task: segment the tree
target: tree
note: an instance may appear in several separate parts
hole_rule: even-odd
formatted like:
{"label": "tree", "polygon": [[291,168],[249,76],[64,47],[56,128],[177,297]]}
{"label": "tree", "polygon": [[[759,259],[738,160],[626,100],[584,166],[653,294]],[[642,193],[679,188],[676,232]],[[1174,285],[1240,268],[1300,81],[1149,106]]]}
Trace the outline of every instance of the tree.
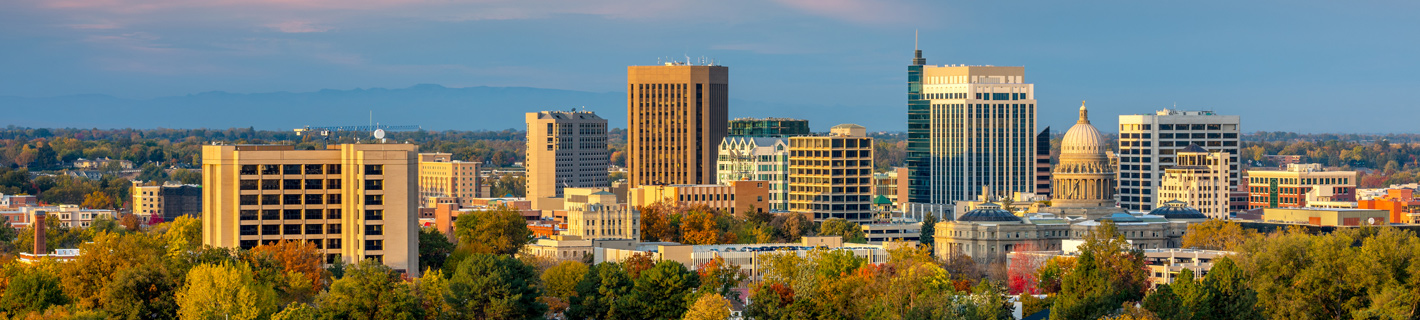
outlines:
{"label": "tree", "polygon": [[332,283],[329,291],[316,298],[324,319],[418,319],[422,317],[419,300],[413,295],[411,287],[400,279],[400,274],[387,266],[373,260],[367,259],[346,270],[345,276]]}
{"label": "tree", "polygon": [[82,208],[105,209],[111,209],[115,207],[113,198],[102,192],[95,191],[86,195],[82,204],[81,205]]}
{"label": "tree", "polygon": [[[548,304],[554,313],[564,312],[568,304],[577,293],[577,285],[586,279],[589,268],[586,264],[575,261],[563,261],[543,272],[540,276],[544,290],[544,302]],[[554,303],[564,307],[560,309],[553,306]]]}
{"label": "tree", "polygon": [[930,246],[934,245],[935,226],[938,221],[936,215],[929,212],[924,215],[920,232],[919,242],[924,245]]}
{"label": "tree", "polygon": [[700,289],[696,292],[701,292],[712,293],[724,297],[735,299],[739,299],[739,292],[733,290],[749,278],[746,274],[741,272],[740,266],[734,264],[726,261],[723,257],[717,256],[708,261],[698,266],[696,271],[699,277]]}
{"label": "tree", "polygon": [[703,294],[696,300],[686,312],[683,319],[688,320],[721,320],[729,318],[731,314],[728,303],[725,298],[717,294]]}
{"label": "tree", "polygon": [[1182,246],[1186,248],[1194,248],[1212,250],[1233,250],[1245,242],[1259,237],[1256,231],[1242,228],[1240,224],[1225,220],[1209,220],[1204,222],[1189,225],[1187,232],[1183,238]]}
{"label": "tree", "polygon": [[244,264],[206,264],[195,267],[188,273],[184,287],[178,291],[176,298],[179,307],[178,314],[181,319],[236,319],[241,320],[264,319],[276,312],[277,306],[276,292],[271,285],[255,281],[251,268]]}
{"label": "tree", "polygon": [[180,285],[166,267],[153,263],[145,265],[122,269],[115,275],[113,280],[103,289],[102,300],[105,310],[111,312],[116,318],[133,319],[171,319],[177,317],[178,305],[174,298]]}
{"label": "tree", "polygon": [[296,303],[287,306],[285,309],[271,316],[271,320],[315,320],[320,319],[320,310],[303,303]]}
{"label": "tree", "polygon": [[1215,294],[1210,302],[1212,305],[1211,309],[1217,313],[1214,319],[1225,319],[1258,320],[1266,318],[1257,307],[1257,294],[1250,286],[1248,278],[1232,259],[1228,257],[1222,257],[1216,260],[1203,282],[1203,286]]}
{"label": "tree", "polygon": [[140,174],[135,179],[139,181],[149,181],[164,182],[169,180],[168,173],[158,165],[152,162],[143,164],[140,168]]}
{"label": "tree", "polygon": [[603,262],[590,268],[586,276],[577,286],[578,295],[571,297],[569,310],[565,314],[571,319],[612,319],[629,318],[636,315],[631,295],[633,284],[631,278],[621,264],[610,262]]}
{"label": "tree", "polygon": [[1162,319],[1169,320],[1185,320],[1187,315],[1183,312],[1183,308],[1181,299],[1171,288],[1169,284],[1161,284],[1145,297],[1142,303],[1142,307],[1157,315],[1163,315]]}
{"label": "tree", "polygon": [[41,312],[52,306],[67,304],[68,300],[60,287],[60,281],[58,277],[44,268],[36,267],[23,267],[18,270],[18,274],[8,280],[8,284],[3,291],[4,295],[0,297],[0,308],[14,316],[23,315],[32,312]]}
{"label": "tree", "polygon": [[9,217],[7,216],[0,216],[0,253],[5,253],[14,254],[16,250],[14,243],[19,232],[13,227]]}
{"label": "tree", "polygon": [[682,237],[685,243],[693,245],[716,244],[729,242],[724,232],[722,232],[718,222],[716,211],[710,209],[702,206],[689,210],[681,221],[680,227]]}
{"label": "tree", "polygon": [[59,274],[66,294],[75,300],[79,306],[87,308],[103,308],[102,292],[121,270],[156,263],[162,255],[162,244],[148,235],[139,233],[123,235],[112,233],[98,233],[93,242],[78,247],[84,253],[69,263],[60,264]]}
{"label": "tree", "polygon": [[1111,220],[1105,220],[1098,226],[1091,230],[1080,247],[1081,252],[1073,269],[1061,278],[1062,287],[1051,313],[1051,319],[1094,319],[1106,316],[1125,302],[1140,300],[1148,287],[1146,269],[1144,265],[1142,252],[1132,248],[1122,235],[1118,233],[1116,225]]}
{"label": "tree", "polygon": [[428,269],[416,282],[417,293],[420,300],[420,308],[424,311],[425,319],[452,319],[456,314],[453,308],[446,299],[449,294],[449,287],[448,280],[440,269]]}
{"label": "tree", "polygon": [[142,226],[140,219],[134,214],[128,213],[130,214],[122,214],[118,222],[126,231],[133,232],[138,231]]}
{"label": "tree", "polygon": [[819,235],[830,236],[841,236],[844,242],[854,242],[861,243],[865,241],[865,236],[861,228],[857,223],[851,222],[841,218],[832,218],[824,220],[820,228]]}
{"label": "tree", "polygon": [[170,179],[183,184],[202,184],[202,174],[199,170],[177,169],[172,172]]}
{"label": "tree", "polygon": [[546,306],[536,300],[541,294],[541,290],[533,282],[537,275],[533,268],[509,256],[477,253],[461,262],[457,272],[450,280],[448,302],[465,319],[528,319],[540,317],[547,310]]}
{"label": "tree", "polygon": [[467,249],[471,253],[481,253],[511,255],[520,252],[525,245],[530,241],[532,234],[523,217],[516,210],[506,207],[500,207],[493,210],[469,212],[459,216],[455,223],[455,234],[459,241],[459,246]]}
{"label": "tree", "polygon": [[633,281],[634,287],[631,294],[640,312],[640,319],[678,319],[682,317],[690,301],[686,298],[691,294],[692,289],[699,286],[698,279],[696,275],[688,271],[684,266],[677,262],[669,260],[662,260],[653,267],[645,271]]}
{"label": "tree", "polygon": [[419,254],[420,270],[438,269],[442,269],[445,262],[455,249],[455,245],[449,241],[448,237],[437,229],[429,227],[425,227],[420,229],[419,242]]}
{"label": "tree", "polygon": [[776,215],[770,225],[778,232],[780,237],[786,242],[798,242],[802,236],[813,235],[813,223],[804,214],[794,213]]}
{"label": "tree", "polygon": [[[279,264],[279,274],[285,278],[294,278],[285,280],[293,283],[288,286],[278,286],[290,298],[296,301],[308,301],[311,295],[322,290],[324,286],[323,280],[328,275],[323,266],[324,257],[313,243],[300,240],[288,240],[268,245],[259,245],[250,251],[252,259],[268,259]],[[256,261],[252,261],[252,265],[260,265]]]}

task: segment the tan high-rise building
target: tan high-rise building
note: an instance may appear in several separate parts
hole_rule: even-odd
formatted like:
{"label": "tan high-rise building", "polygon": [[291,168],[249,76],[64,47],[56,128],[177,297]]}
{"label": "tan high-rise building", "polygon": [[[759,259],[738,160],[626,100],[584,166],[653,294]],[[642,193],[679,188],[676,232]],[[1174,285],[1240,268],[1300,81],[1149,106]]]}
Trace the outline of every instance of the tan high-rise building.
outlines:
{"label": "tan high-rise building", "polygon": [[561,205],[549,205],[556,203],[542,200],[548,198],[562,198],[564,188],[609,188],[609,157],[607,130],[607,121],[592,112],[580,111],[544,111],[526,114],[527,134],[526,168],[527,184],[526,198],[533,202],[533,210],[561,209]]}
{"label": "tan high-rise building", "polygon": [[728,132],[728,68],[723,66],[668,63],[662,66],[628,66],[628,181],[631,188],[648,185],[691,184],[716,184],[716,166],[718,146]]}
{"label": "tan high-rise building", "polygon": [[1231,155],[1223,151],[1208,151],[1195,144],[1175,152],[1175,166],[1165,169],[1158,191],[1158,208],[1164,208],[1169,201],[1178,201],[1189,207],[1194,208],[1213,219],[1226,219],[1230,218],[1231,169]]}
{"label": "tan high-rise building", "polygon": [[865,136],[863,126],[846,124],[833,127],[831,136],[807,137],[791,137],[789,145],[789,211],[809,215],[817,222],[832,218],[841,218],[855,222],[869,221],[873,218],[872,199],[874,193],[873,170],[873,139]]}
{"label": "tan high-rise building", "polygon": [[284,240],[297,240],[312,243],[325,257],[326,263],[333,263],[337,258],[349,263],[371,258],[413,276],[418,276],[418,233],[417,146],[408,144],[344,144],[330,146],[324,150],[296,150],[290,145],[212,145],[203,147],[203,243],[214,247],[247,249]]}
{"label": "tan high-rise building", "polygon": [[419,153],[419,194],[420,206],[424,208],[435,208],[437,198],[455,198],[454,202],[464,207],[472,206],[471,200],[483,196],[480,192],[481,181],[479,177],[479,163],[452,160],[452,153]]}

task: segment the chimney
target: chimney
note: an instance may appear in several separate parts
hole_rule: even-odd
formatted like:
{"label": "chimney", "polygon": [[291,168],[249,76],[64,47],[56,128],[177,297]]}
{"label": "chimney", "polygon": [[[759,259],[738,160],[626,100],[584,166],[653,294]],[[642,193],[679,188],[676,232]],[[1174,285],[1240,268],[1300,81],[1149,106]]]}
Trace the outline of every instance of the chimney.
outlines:
{"label": "chimney", "polygon": [[35,231],[34,238],[34,254],[38,255],[47,254],[46,241],[46,211],[35,211],[34,215],[34,219],[32,222]]}

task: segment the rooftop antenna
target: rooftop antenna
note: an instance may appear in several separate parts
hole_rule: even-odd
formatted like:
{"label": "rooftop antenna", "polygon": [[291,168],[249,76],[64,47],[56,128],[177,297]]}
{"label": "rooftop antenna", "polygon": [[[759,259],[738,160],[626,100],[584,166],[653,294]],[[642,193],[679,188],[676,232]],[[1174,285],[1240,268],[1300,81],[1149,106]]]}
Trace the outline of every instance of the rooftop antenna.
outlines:
{"label": "rooftop antenna", "polygon": [[914,30],[914,50],[919,50],[919,37],[920,31],[918,30]]}

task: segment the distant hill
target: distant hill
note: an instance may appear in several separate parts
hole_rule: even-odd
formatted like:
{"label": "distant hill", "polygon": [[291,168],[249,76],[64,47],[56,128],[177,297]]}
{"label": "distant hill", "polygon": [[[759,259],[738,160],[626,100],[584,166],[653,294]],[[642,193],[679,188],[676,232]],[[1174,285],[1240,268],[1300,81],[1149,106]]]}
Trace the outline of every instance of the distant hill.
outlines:
{"label": "distant hill", "polygon": [[[231,93],[221,91],[150,99],[127,99],[104,95],[76,95],[41,98],[0,96],[0,124],[31,127],[126,128],[213,128],[252,127],[269,130],[285,130],[306,126],[362,125],[368,123],[372,110],[376,122],[395,125],[419,125],[428,130],[481,130],[524,129],[524,113],[547,110],[567,110],[584,107],[609,120],[612,127],[625,127],[625,92],[592,92],[521,87],[479,87],[451,88],[433,84],[422,84],[400,89],[322,90],[313,92]],[[905,124],[905,116],[894,116],[901,112],[883,112],[872,108],[839,106],[797,106],[731,99],[730,118],[771,116],[809,119],[813,128],[820,132],[837,123],[854,122],[867,126],[874,131],[901,131]]]}

